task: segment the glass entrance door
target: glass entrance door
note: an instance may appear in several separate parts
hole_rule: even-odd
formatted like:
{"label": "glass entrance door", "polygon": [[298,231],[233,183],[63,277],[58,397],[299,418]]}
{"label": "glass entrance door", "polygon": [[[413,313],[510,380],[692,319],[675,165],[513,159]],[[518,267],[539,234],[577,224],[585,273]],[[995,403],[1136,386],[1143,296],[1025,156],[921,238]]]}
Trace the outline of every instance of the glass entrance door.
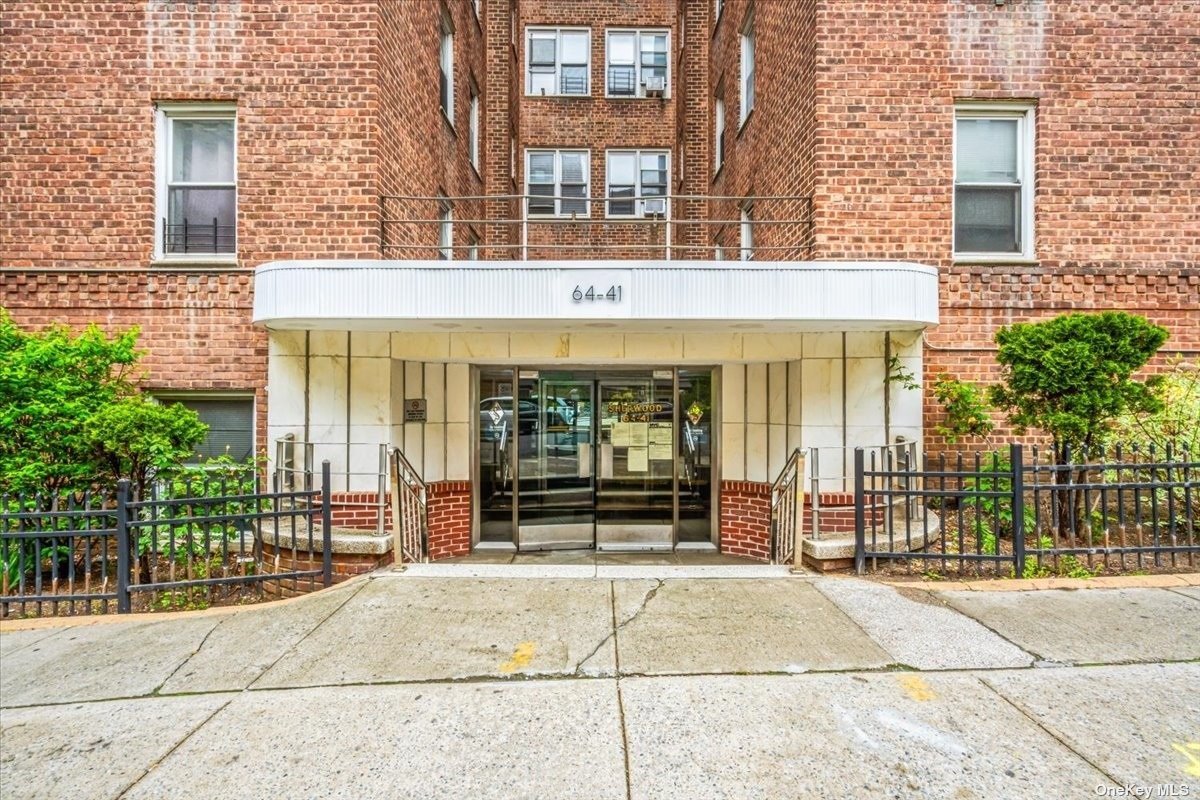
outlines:
{"label": "glass entrance door", "polygon": [[598,446],[596,496],[596,545],[598,549],[671,549],[673,545],[675,434],[672,371],[666,370],[650,373],[602,376],[598,382],[600,428]]}
{"label": "glass entrance door", "polygon": [[521,550],[567,549],[666,550],[676,547],[710,548],[714,539],[714,375],[711,369],[638,369],[575,371],[493,367],[478,371],[477,506],[478,541],[491,547],[516,545]]}
{"label": "glass entrance door", "polygon": [[569,374],[556,376],[544,373],[519,379],[518,406],[529,409],[534,423],[519,430],[518,499],[518,550],[528,550],[593,547],[595,542],[594,399],[594,381],[581,379]]}

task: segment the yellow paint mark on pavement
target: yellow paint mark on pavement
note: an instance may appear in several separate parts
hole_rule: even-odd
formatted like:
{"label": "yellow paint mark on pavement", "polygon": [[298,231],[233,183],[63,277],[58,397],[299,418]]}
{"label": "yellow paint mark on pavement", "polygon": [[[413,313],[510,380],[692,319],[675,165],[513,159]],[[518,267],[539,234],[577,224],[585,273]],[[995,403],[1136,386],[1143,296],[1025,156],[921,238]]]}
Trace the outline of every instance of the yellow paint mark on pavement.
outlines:
{"label": "yellow paint mark on pavement", "polygon": [[1200,742],[1189,742],[1185,743],[1172,743],[1172,747],[1184,756],[1188,763],[1182,768],[1184,773],[1193,777],[1200,777]]}
{"label": "yellow paint mark on pavement", "polygon": [[500,664],[499,671],[503,673],[512,673],[526,666],[531,662],[536,650],[536,643],[532,641],[525,641],[518,644],[514,650],[510,659]]}
{"label": "yellow paint mark on pavement", "polygon": [[898,678],[901,686],[910,699],[921,702],[928,701],[934,699],[935,695],[933,690],[921,676],[917,675],[903,675]]}

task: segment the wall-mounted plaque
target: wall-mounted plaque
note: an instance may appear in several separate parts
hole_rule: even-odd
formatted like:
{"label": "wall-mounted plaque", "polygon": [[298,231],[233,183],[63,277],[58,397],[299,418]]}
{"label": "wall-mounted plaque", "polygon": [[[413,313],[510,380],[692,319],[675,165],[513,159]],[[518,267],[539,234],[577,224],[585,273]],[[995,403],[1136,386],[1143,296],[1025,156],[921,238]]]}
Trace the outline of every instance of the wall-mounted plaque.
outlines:
{"label": "wall-mounted plaque", "polygon": [[404,399],[404,420],[406,423],[411,422],[426,422],[427,418],[427,402],[425,398]]}

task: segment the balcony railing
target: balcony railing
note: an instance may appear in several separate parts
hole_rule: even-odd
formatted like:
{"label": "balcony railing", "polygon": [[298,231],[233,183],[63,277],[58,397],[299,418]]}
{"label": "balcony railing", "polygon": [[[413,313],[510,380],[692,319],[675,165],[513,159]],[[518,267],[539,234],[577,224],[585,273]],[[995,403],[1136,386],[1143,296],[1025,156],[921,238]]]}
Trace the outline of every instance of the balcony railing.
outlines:
{"label": "balcony railing", "polygon": [[[435,259],[446,250],[455,258],[468,258],[468,252],[482,260],[690,259],[695,260],[811,260],[813,203],[809,196],[791,195],[752,196],[629,194],[619,195],[535,195],[521,194],[456,196],[385,195],[381,198],[380,249],[384,259]],[[567,214],[538,214],[531,209],[547,207],[555,200],[572,201],[580,210]],[[444,221],[439,215],[447,203],[454,209],[451,243],[448,247],[440,237]],[[749,227],[751,247],[742,249],[743,232]],[[633,209],[633,214],[611,214],[613,208]],[[752,219],[742,219],[743,208],[753,208]]]}

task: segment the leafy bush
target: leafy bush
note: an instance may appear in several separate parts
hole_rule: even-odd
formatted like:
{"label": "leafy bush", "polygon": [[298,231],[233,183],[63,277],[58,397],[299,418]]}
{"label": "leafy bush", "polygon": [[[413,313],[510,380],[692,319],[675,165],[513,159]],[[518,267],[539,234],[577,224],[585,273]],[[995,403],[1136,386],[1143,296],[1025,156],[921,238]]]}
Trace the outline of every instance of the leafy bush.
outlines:
{"label": "leafy bush", "polygon": [[1152,414],[1162,407],[1155,389],[1162,379],[1133,380],[1132,374],[1143,367],[1167,339],[1167,331],[1139,316],[1119,311],[1096,314],[1070,313],[1039,323],[1019,323],[1002,328],[996,333],[997,359],[1002,369],[1002,381],[989,389],[989,400],[997,407],[1007,411],[1010,422],[1020,434],[1033,427],[1049,433],[1060,452],[1070,445],[1088,452],[1103,442],[1115,420],[1125,414]]}
{"label": "leafy bush", "polygon": [[1165,453],[1169,445],[1177,452],[1187,450],[1193,458],[1200,457],[1200,362],[1184,360],[1180,355],[1170,360],[1171,371],[1162,377],[1159,387],[1159,398],[1161,405],[1158,409],[1140,413],[1129,411],[1117,419],[1114,428],[1114,437],[1119,440],[1154,445],[1159,453]]}
{"label": "leafy bush", "polygon": [[178,467],[204,439],[208,429],[195,412],[180,404],[160,405],[140,395],[134,395],[105,406],[90,416],[84,424],[84,438],[94,449],[98,462],[108,469],[97,477],[114,482],[120,479],[130,479],[135,498],[142,498],[148,484],[159,474]]}
{"label": "leafy bush", "polygon": [[944,414],[943,422],[935,427],[936,432],[945,436],[950,443],[956,443],[961,437],[968,436],[985,437],[991,433],[994,427],[989,415],[989,408],[982,389],[973,384],[955,379],[948,375],[942,374],[933,385],[933,393],[936,400],[941,404]]}
{"label": "leafy bush", "polygon": [[135,392],[131,371],[141,354],[136,348],[137,328],[109,338],[94,324],[75,336],[66,326],[54,325],[37,334],[20,329],[5,310],[0,308],[0,493],[46,493],[55,496],[64,489],[87,489],[101,469],[83,423],[99,410]]}

